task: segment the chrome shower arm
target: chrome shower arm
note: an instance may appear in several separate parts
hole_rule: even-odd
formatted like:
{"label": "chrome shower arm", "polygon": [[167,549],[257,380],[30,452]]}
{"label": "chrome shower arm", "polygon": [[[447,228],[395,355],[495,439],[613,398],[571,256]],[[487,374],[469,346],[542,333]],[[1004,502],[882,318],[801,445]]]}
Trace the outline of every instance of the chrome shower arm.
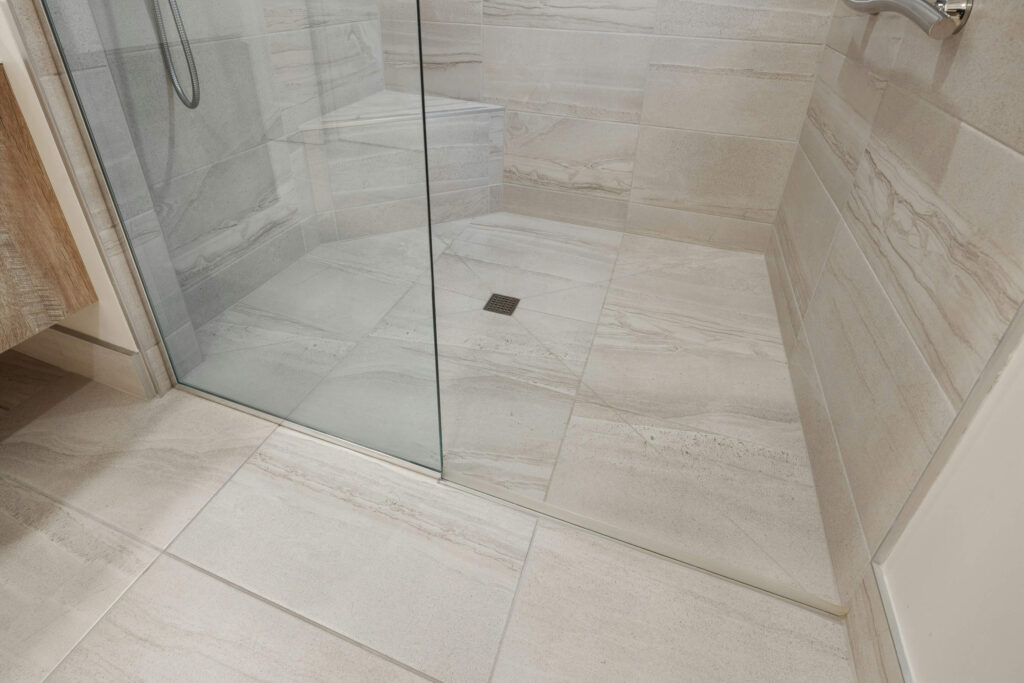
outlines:
{"label": "chrome shower arm", "polygon": [[949,37],[962,29],[967,20],[973,5],[973,0],[939,0],[937,4],[927,0],[844,0],[846,5],[858,11],[874,14],[885,11],[896,12],[908,18],[933,38],[942,40]]}

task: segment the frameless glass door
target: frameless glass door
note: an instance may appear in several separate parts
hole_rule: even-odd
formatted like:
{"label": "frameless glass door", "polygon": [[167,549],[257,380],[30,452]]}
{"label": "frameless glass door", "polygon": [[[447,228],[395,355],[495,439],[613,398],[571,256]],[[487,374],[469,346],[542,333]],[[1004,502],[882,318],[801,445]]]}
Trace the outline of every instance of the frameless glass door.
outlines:
{"label": "frameless glass door", "polygon": [[439,471],[441,463],[431,291],[430,245],[422,100],[419,85],[419,41],[415,0],[379,4],[372,0],[47,0],[43,1],[97,151],[179,382]]}

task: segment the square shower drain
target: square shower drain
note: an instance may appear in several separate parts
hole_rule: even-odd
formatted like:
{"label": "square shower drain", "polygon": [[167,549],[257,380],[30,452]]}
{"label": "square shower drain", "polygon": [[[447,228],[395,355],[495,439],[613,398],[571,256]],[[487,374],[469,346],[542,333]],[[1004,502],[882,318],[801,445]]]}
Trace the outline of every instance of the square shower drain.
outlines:
{"label": "square shower drain", "polygon": [[492,294],[490,298],[484,306],[484,310],[505,315],[512,315],[520,301],[518,298],[500,294]]}

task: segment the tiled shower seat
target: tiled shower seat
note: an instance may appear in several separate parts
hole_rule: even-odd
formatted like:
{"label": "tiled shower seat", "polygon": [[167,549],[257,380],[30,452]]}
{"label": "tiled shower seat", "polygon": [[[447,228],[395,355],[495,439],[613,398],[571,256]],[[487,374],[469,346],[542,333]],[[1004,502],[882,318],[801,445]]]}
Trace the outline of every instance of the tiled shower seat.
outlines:
{"label": "tiled shower seat", "polygon": [[[344,239],[426,225],[426,204],[424,194],[423,127],[420,94],[383,90],[303,124],[291,140],[303,143],[322,240]],[[481,215],[499,208],[503,158],[504,107],[450,98],[427,96],[425,104],[432,216],[436,222]]]}

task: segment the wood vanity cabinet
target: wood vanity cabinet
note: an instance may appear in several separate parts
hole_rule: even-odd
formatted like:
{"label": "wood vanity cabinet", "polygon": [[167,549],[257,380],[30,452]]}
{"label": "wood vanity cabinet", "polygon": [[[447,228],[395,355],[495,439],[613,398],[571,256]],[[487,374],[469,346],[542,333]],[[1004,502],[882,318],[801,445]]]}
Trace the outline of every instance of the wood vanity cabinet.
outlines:
{"label": "wood vanity cabinet", "polygon": [[13,93],[4,68],[0,63],[0,353],[96,301],[97,297],[69,228]]}

